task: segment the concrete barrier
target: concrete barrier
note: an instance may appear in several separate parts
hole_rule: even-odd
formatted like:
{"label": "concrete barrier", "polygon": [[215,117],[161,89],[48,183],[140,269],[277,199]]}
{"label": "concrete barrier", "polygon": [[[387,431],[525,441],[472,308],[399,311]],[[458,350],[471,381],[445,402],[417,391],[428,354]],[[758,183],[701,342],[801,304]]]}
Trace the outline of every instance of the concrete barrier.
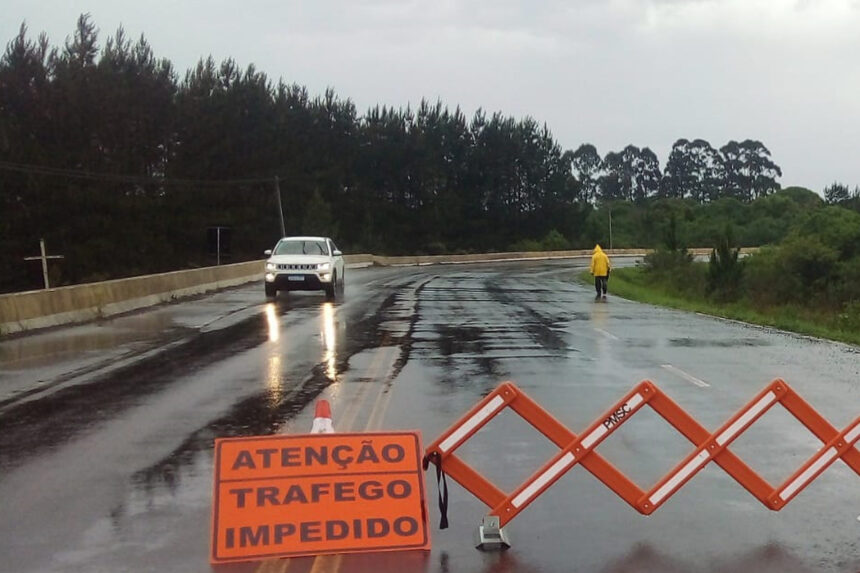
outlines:
{"label": "concrete barrier", "polygon": [[[592,250],[573,250],[538,252],[509,252],[455,255],[389,256],[383,256],[371,255],[374,264],[384,266],[408,266],[440,264],[460,264],[486,262],[501,262],[523,260],[545,260],[590,257]],[[606,251],[611,256],[643,256],[650,251],[643,249],[616,249]]]}
{"label": "concrete barrier", "polygon": [[[263,260],[120,279],[34,291],[0,295],[0,335],[98,319],[186,297],[260,280],[263,276]],[[592,250],[567,250],[544,252],[513,252],[457,255],[397,256],[380,256],[369,254],[344,255],[347,268],[357,268],[374,265],[383,266],[411,266],[422,265],[584,258],[590,257]],[[643,256],[650,251],[643,249],[615,249],[606,251],[611,256]],[[694,255],[707,255],[711,249],[689,249]],[[757,249],[741,249],[746,254]]]}
{"label": "concrete barrier", "polygon": [[48,289],[0,295],[0,334],[8,334],[65,324],[89,321],[154,305],[262,279],[263,261],[249,262],[187,270]]}

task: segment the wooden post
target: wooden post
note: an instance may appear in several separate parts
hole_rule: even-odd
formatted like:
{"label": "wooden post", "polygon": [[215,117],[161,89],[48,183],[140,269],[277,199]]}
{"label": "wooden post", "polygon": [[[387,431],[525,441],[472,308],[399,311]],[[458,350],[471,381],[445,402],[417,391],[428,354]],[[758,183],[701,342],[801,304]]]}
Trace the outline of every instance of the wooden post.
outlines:
{"label": "wooden post", "polygon": [[45,239],[41,237],[40,242],[40,256],[36,257],[25,257],[24,260],[41,260],[43,274],[44,288],[49,289],[50,288],[47,264],[47,259],[61,259],[65,257],[61,255],[56,255],[48,256],[46,253]]}

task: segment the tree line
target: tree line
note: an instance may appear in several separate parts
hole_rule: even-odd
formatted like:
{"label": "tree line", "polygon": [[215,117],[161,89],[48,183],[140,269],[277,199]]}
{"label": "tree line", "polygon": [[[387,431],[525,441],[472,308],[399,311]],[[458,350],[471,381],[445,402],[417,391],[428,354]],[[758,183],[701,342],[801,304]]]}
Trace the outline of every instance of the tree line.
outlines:
{"label": "tree line", "polygon": [[73,34],[59,47],[52,47],[44,33],[31,40],[24,25],[8,44],[0,64],[0,292],[39,286],[37,265],[27,266],[22,257],[37,254],[39,237],[66,259],[54,268],[55,284],[71,283],[213,264],[205,233],[212,227],[229,228],[227,261],[257,259],[282,233],[276,190],[281,196],[286,234],[331,234],[347,252],[369,251],[384,254],[496,251],[542,242],[561,247],[589,247],[608,238],[603,211],[615,204],[652,210],[651,204],[677,200],[687,205],[713,205],[728,199],[744,206],[779,191],[781,171],[762,142],[732,140],[716,150],[704,140],[677,140],[663,169],[651,149],[629,146],[601,157],[592,144],[564,151],[545,124],[478,110],[469,118],[460,109],[423,101],[415,109],[375,106],[360,115],[353,103],[330,90],[312,97],[304,87],[273,80],[252,65],[242,69],[234,60],[203,59],[181,77],[168,59],[158,58],[144,36],[132,41],[121,28],[100,46],[97,28],[87,15],[80,16]]}
{"label": "tree line", "polygon": [[641,149],[631,144],[619,152],[609,152],[602,159],[593,145],[585,144],[569,155],[574,175],[580,183],[583,200],[597,202],[625,200],[640,203],[650,198],[668,198],[691,199],[699,203],[706,203],[728,197],[748,202],[768,195],[781,188],[776,179],[782,175],[781,170],[772,160],[770,152],[761,142],[752,140],[730,141],[717,150],[703,139],[692,140],[680,139],[674,143],[665,167],[662,171],[656,154],[647,147]]}

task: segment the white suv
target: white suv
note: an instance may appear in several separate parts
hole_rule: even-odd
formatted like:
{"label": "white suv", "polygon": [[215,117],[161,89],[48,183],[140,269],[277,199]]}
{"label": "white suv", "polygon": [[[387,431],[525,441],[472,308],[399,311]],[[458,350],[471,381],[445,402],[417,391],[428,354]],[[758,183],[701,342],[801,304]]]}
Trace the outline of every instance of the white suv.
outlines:
{"label": "white suv", "polygon": [[305,290],[323,290],[330,299],[343,292],[345,274],[342,254],[329,237],[285,237],[280,239],[273,249],[264,251],[268,258],[265,267],[265,295],[270,298],[276,297],[278,291]]}

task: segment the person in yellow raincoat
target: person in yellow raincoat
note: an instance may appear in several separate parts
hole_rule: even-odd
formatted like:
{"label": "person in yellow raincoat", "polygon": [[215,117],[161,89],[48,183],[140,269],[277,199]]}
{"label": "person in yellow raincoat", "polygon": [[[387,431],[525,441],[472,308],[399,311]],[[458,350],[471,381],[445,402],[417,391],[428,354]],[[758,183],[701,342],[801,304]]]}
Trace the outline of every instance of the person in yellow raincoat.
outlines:
{"label": "person in yellow raincoat", "polygon": [[591,261],[590,272],[594,276],[596,293],[597,293],[595,300],[606,299],[608,280],[611,268],[611,264],[609,259],[598,243],[594,249]]}

